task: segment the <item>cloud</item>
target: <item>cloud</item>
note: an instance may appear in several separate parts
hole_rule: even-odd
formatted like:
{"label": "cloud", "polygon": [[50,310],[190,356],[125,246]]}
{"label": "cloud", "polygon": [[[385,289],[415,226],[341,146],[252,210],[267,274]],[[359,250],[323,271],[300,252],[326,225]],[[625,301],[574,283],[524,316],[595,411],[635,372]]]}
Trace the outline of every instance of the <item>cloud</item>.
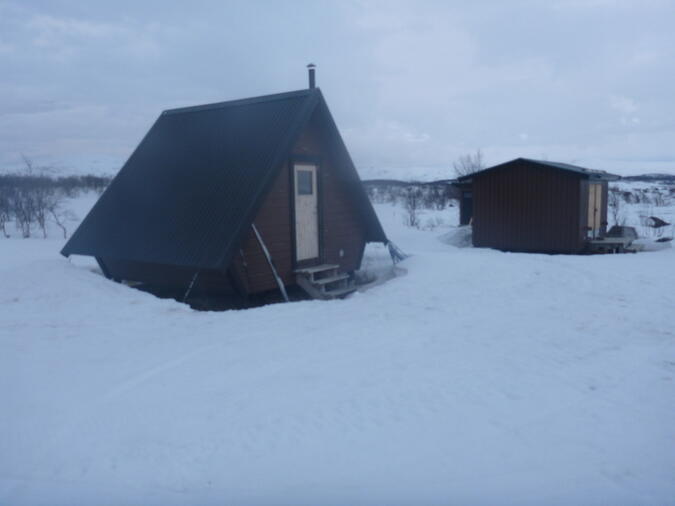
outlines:
{"label": "cloud", "polygon": [[0,117],[14,115],[24,115],[41,114],[47,112],[58,110],[64,110],[72,107],[67,104],[60,103],[50,100],[28,100],[14,101],[14,100],[8,103],[0,103]]}
{"label": "cloud", "polygon": [[610,108],[620,113],[619,122],[623,127],[636,127],[641,124],[641,119],[634,114],[638,111],[638,107],[635,101],[627,97],[618,95],[613,95],[609,97]]}
{"label": "cloud", "polygon": [[637,105],[633,99],[624,96],[616,95],[611,95],[609,98],[610,107],[624,115],[630,115],[635,113],[638,109]]}
{"label": "cloud", "polygon": [[159,26],[151,21],[139,23],[127,19],[114,22],[97,21],[60,15],[45,14],[31,11],[24,11],[19,15],[15,14],[13,24],[19,38],[25,40],[24,52],[51,59],[60,64],[75,60],[91,60],[96,56],[104,61],[115,54],[128,58],[138,59],[156,58],[161,52],[161,45],[158,40]]}
{"label": "cloud", "polygon": [[529,0],[475,2],[350,0],[342,2],[295,1],[291,4],[267,1],[206,1],[189,3],[121,0],[115,3],[34,0],[0,2],[0,166],[11,163],[18,150],[59,158],[59,163],[102,158],[123,162],[162,109],[290,90],[306,86],[305,63],[318,63],[318,80],[357,165],[447,167],[458,156],[482,147],[487,163],[496,163],[511,155],[587,160],[618,171],[625,160],[644,157],[647,170],[651,151],[662,160],[675,156],[675,146],[666,140],[673,129],[672,83],[675,79],[675,5],[665,1],[570,1],[536,2]]}

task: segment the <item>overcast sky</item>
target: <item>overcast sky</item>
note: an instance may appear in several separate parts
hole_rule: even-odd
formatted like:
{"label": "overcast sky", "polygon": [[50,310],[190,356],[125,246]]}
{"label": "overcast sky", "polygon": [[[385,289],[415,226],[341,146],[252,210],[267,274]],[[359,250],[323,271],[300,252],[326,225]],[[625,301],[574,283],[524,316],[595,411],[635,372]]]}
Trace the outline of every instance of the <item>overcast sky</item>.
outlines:
{"label": "overcast sky", "polygon": [[355,162],[365,174],[373,168],[449,168],[458,156],[481,147],[489,165],[520,156],[567,162],[622,173],[675,172],[675,1],[543,0],[406,2],[334,1],[117,1],[0,0],[0,168],[14,168],[23,153],[40,163],[60,166],[64,172],[91,169],[112,172],[119,168],[163,109],[306,88],[306,63],[317,63],[317,78]]}

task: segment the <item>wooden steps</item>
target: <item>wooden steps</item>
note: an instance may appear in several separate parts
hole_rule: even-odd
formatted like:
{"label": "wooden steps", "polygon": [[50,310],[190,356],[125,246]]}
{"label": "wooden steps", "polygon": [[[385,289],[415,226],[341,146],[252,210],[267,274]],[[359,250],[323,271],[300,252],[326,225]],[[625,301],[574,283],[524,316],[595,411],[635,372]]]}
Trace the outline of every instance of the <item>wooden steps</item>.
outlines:
{"label": "wooden steps", "polygon": [[297,284],[309,295],[314,299],[329,300],[345,297],[347,295],[356,291],[356,287],[352,283],[348,274],[338,272],[339,265],[331,264],[324,264],[295,270]]}
{"label": "wooden steps", "polygon": [[323,264],[309,267],[296,269],[294,272],[297,274],[313,274],[331,271],[336,272],[340,265],[334,264]]}
{"label": "wooden steps", "polygon": [[339,274],[337,275],[328,277],[320,278],[315,280],[314,283],[320,285],[326,285],[336,283],[339,281],[344,280],[348,280],[350,275],[346,274]]}

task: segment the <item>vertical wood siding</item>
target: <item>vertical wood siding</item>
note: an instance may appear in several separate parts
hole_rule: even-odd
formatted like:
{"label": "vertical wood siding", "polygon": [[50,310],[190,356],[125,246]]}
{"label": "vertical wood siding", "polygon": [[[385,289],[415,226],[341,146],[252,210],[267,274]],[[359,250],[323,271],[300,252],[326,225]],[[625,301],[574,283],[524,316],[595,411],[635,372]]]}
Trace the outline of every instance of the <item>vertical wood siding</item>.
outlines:
{"label": "vertical wood siding", "polygon": [[[349,272],[359,268],[365,245],[365,226],[350,194],[349,184],[341,179],[330,138],[323,130],[319,116],[315,114],[293,148],[290,164],[295,157],[299,161],[315,158],[318,164],[320,240],[321,262],[339,264],[341,272]],[[277,270],[284,283],[289,285],[296,283],[293,269],[295,243],[292,225],[292,204],[293,192],[290,166],[288,163],[283,166],[256,217],[255,223],[272,256]],[[277,289],[276,282],[253,233],[249,231],[240,248],[243,254],[234,254],[233,269],[240,285],[250,294]]]}
{"label": "vertical wood siding", "polygon": [[577,252],[583,248],[583,238],[580,224],[582,220],[580,214],[581,182],[580,178],[560,170],[541,168],[519,162],[474,178],[473,185],[474,196],[473,241],[475,246],[517,251],[560,252]]}
{"label": "vertical wood siding", "polygon": [[[254,222],[271,255],[278,273],[286,285],[294,283],[292,260],[292,244],[289,167],[285,163],[277,176],[263,204],[257,214]],[[266,258],[252,230],[249,229],[240,247],[240,252],[235,253],[233,261],[233,270],[238,279],[241,286],[249,293],[254,293],[276,289],[277,285]]]}
{"label": "vertical wood siding", "polygon": [[339,265],[342,272],[350,272],[359,269],[365,245],[365,229],[356,208],[352,202],[349,187],[338,179],[335,172],[329,165],[328,170],[324,171],[323,228],[324,262]]}
{"label": "vertical wood siding", "polygon": [[341,176],[338,157],[334,156],[335,148],[322,128],[317,114],[310,122],[309,127],[301,135],[294,149],[294,155],[300,157],[319,157],[321,239],[323,263],[338,264],[341,272],[350,272],[359,268],[365,245],[366,229],[355,202],[355,189],[349,186],[362,183],[352,183],[344,180]]}

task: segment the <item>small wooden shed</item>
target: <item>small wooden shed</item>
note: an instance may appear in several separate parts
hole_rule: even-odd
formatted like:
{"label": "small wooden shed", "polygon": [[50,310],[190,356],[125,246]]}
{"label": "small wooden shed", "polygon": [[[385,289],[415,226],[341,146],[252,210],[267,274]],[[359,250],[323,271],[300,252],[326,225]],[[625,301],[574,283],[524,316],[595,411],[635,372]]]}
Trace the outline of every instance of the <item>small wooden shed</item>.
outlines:
{"label": "small wooden shed", "polygon": [[260,97],[164,111],[62,250],[64,256],[75,254],[94,256],[106,276],[118,280],[132,281],[201,295],[235,293],[247,296],[298,283],[298,273],[311,281],[325,273],[317,287],[326,293],[331,278],[338,282],[360,267],[366,242],[388,242],[319,88],[315,87],[312,67],[309,89]]}
{"label": "small wooden shed", "polygon": [[479,247],[486,247],[509,251],[559,253],[578,253],[584,251],[589,240],[601,237],[606,233],[608,181],[620,178],[605,172],[562,163],[519,158],[457,179],[456,183],[462,194],[460,223],[472,223],[473,245]]}

